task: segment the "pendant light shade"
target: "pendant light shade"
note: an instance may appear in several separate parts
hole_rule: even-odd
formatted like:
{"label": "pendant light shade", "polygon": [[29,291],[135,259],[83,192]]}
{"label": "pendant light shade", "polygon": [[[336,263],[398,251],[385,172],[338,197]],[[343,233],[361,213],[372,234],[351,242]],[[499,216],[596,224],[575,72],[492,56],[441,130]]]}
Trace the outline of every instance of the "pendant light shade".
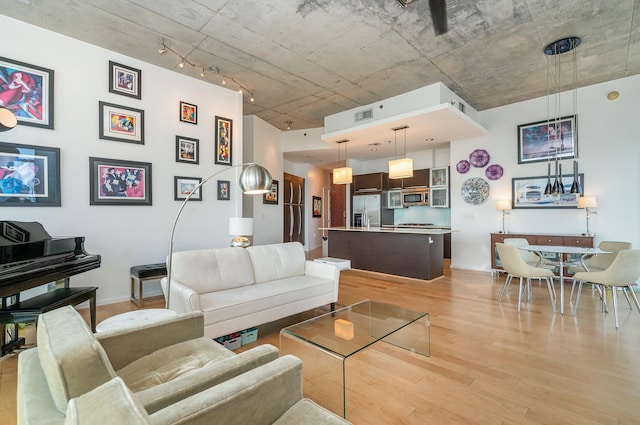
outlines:
{"label": "pendant light shade", "polygon": [[412,158],[406,157],[406,131],[409,126],[403,126],[401,127],[393,128],[394,134],[395,144],[395,148],[397,151],[397,130],[404,130],[405,158],[398,159],[394,152],[394,160],[390,160],[389,163],[388,178],[393,179],[406,178],[413,177],[413,162]]}
{"label": "pendant light shade", "polygon": [[242,192],[250,195],[257,194],[266,193],[271,190],[272,178],[268,170],[260,165],[255,164],[251,164],[244,169],[239,178],[239,182]]}
{"label": "pendant light shade", "polygon": [[[345,145],[345,167],[342,167],[333,169],[333,184],[352,184],[352,168],[346,166],[347,157],[346,150],[346,143]],[[340,156],[340,145],[349,141],[346,138],[345,140],[337,141],[339,154],[339,158],[338,165],[341,165]]]}

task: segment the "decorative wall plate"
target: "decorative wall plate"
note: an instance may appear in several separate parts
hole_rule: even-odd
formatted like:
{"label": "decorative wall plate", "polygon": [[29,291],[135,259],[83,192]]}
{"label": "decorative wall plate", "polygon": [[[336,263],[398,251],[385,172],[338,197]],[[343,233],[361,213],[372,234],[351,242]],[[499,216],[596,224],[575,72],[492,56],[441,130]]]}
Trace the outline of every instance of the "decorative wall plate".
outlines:
{"label": "decorative wall plate", "polygon": [[488,182],[481,178],[475,178],[475,177],[466,180],[462,185],[461,190],[461,195],[464,201],[472,205],[479,205],[483,203],[489,196],[489,186]]}
{"label": "decorative wall plate", "polygon": [[497,180],[502,177],[503,173],[503,169],[500,165],[496,164],[493,164],[486,168],[485,173],[486,177],[490,180]]}
{"label": "decorative wall plate", "polygon": [[469,171],[470,167],[470,165],[469,161],[465,160],[462,160],[458,162],[456,166],[456,170],[460,173],[463,174]]}
{"label": "decorative wall plate", "polygon": [[470,164],[476,167],[480,168],[485,166],[489,163],[490,157],[487,151],[483,149],[476,149],[470,154],[469,159]]}

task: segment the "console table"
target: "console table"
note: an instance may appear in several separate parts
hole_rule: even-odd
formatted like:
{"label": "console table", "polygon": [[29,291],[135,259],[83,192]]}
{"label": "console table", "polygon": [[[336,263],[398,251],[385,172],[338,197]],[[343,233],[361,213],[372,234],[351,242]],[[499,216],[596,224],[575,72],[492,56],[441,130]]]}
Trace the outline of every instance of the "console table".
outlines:
{"label": "console table", "polygon": [[511,238],[523,238],[527,239],[530,245],[577,246],[575,247],[593,248],[594,236],[587,236],[567,234],[551,234],[529,233],[490,233],[491,241],[491,274],[499,273],[503,271],[495,246],[496,243],[504,243],[504,239]]}

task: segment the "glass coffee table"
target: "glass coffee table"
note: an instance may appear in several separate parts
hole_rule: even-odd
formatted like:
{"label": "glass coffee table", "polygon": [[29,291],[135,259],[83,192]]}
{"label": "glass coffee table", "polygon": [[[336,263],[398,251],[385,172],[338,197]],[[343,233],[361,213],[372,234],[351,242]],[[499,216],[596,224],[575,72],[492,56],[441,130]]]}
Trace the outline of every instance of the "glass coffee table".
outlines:
{"label": "glass coffee table", "polygon": [[430,329],[429,314],[425,312],[417,312],[393,305],[369,300],[366,300],[282,329],[280,333],[280,350],[282,354],[292,354],[302,359],[305,395],[335,413],[346,417],[346,389],[347,379],[346,360],[368,347],[380,341],[426,356],[430,356]]}

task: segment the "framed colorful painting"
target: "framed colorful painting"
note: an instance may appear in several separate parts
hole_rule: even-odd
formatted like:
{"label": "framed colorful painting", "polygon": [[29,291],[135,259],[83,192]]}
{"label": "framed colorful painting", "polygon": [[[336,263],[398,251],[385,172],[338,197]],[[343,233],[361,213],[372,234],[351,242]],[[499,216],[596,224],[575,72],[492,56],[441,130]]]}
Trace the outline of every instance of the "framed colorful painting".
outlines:
{"label": "framed colorful painting", "polygon": [[152,194],[151,190],[152,176],[152,163],[113,159],[89,157],[90,177],[90,205],[152,205]]}
{"label": "framed colorful painting", "polygon": [[6,58],[0,56],[0,100],[2,105],[12,111],[16,116],[19,125],[24,125],[50,129],[54,129],[54,71],[49,69]]}
{"label": "framed colorful painting", "polygon": [[181,162],[193,164],[199,164],[199,140],[182,136],[176,136],[176,162]]}
{"label": "framed colorful painting", "polygon": [[187,102],[180,101],[179,105],[180,111],[180,121],[192,124],[197,125],[197,105],[187,103]]}
{"label": "framed colorful painting", "polygon": [[230,181],[224,180],[218,180],[217,183],[217,200],[230,200]]}
{"label": "framed colorful painting", "polygon": [[279,184],[278,180],[272,180],[271,187],[268,193],[263,194],[263,204],[272,204],[277,205],[278,203]]}
{"label": "framed colorful painting", "polygon": [[[576,208],[581,193],[571,194],[570,191],[574,177],[573,175],[563,175],[557,180],[564,186],[564,193],[554,194],[545,194],[545,189],[548,183],[554,183],[555,176],[520,177],[512,179],[512,209],[523,209],[544,208],[548,209],[559,208]],[[579,173],[580,187],[584,188],[584,175]]]}
{"label": "framed colorful painting", "polygon": [[128,66],[109,61],[109,92],[138,99],[141,99],[141,70],[136,69]]}
{"label": "framed colorful painting", "polygon": [[174,200],[179,201],[184,201],[193,191],[194,193],[188,201],[202,201],[202,192],[199,188],[195,189],[201,182],[203,178],[190,177],[178,176],[174,176]]}
{"label": "framed colorful painting", "polygon": [[561,160],[573,158],[577,158],[577,153],[578,149],[576,125],[577,125],[577,116],[573,115],[555,119],[546,120],[518,126],[518,164],[547,161],[557,159]]}
{"label": "framed colorful painting", "polygon": [[232,165],[232,120],[223,117],[215,116],[215,164]]}
{"label": "framed colorful painting", "polygon": [[139,109],[131,108],[100,101],[99,104],[99,139],[140,144],[144,144],[144,111]]}
{"label": "framed colorful painting", "polygon": [[61,205],[60,180],[60,148],[8,143],[0,142],[0,206],[9,206],[13,207],[22,206],[51,206],[56,207]]}

